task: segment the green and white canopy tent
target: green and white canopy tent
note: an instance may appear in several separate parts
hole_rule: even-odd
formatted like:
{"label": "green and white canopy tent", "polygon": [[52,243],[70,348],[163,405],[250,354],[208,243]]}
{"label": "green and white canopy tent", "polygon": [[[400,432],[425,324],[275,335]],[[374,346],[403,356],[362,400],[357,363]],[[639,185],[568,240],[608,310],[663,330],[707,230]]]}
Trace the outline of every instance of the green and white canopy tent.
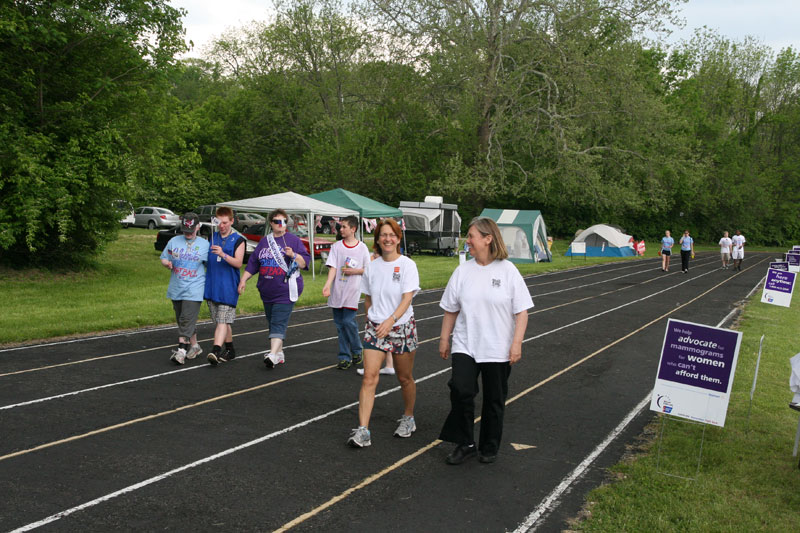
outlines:
{"label": "green and white canopy tent", "polygon": [[481,216],[493,219],[498,225],[509,255],[509,260],[516,263],[527,263],[553,260],[547,245],[547,235],[545,223],[540,211],[536,210],[488,209],[483,210]]}
{"label": "green and white canopy tent", "polygon": [[[267,213],[279,208],[283,209],[290,214],[299,214],[305,216],[309,228],[317,215],[339,216],[358,215],[354,210],[331,204],[289,191],[287,192],[265,196],[218,203],[217,205],[230,207],[235,210],[240,211]],[[312,278],[315,278],[314,263],[314,231],[309,231],[311,265]]]}
{"label": "green and white canopy tent", "polygon": [[399,218],[403,216],[403,212],[398,208],[390,206],[356,193],[340,188],[309,195],[309,197],[318,200],[353,210],[358,212],[361,218],[383,218],[388,217]]}

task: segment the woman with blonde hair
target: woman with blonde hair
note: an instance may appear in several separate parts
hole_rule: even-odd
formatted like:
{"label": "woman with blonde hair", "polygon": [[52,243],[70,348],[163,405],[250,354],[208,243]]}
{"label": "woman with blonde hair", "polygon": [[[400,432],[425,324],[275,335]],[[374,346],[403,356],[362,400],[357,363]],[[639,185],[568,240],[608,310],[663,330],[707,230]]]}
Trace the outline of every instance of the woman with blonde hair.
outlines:
{"label": "woman with blonde hair", "polygon": [[359,397],[359,426],[351,431],[347,444],[359,448],[371,445],[371,434],[368,428],[381,366],[387,356],[391,353],[404,404],[404,412],[394,433],[396,437],[408,438],[416,429],[414,414],[416,387],[412,373],[418,342],[415,319],[413,313],[412,298],[419,290],[419,277],[417,267],[413,261],[399,252],[403,232],[393,218],[379,221],[374,234],[374,249],[382,255],[368,264],[362,277],[361,289],[365,296],[364,306],[367,317],[363,346],[364,372]]}
{"label": "woman with blonde hair", "polygon": [[[508,253],[495,220],[479,216],[471,221],[467,235],[467,241],[472,259],[456,268],[447,285],[439,306],[444,310],[439,347],[440,356],[446,360],[452,350],[452,374],[448,384],[450,389],[451,410],[440,433],[440,440],[456,443],[456,448],[445,458],[448,464],[457,465],[478,454],[481,463],[491,463],[496,460],[502,434],[505,402],[508,394],[508,379],[512,365],[521,360],[522,345],[528,320],[528,310],[533,304],[529,291],[518,269],[507,259]],[[483,392],[480,435],[477,448],[474,439],[474,399],[478,392],[478,379],[480,375]]]}

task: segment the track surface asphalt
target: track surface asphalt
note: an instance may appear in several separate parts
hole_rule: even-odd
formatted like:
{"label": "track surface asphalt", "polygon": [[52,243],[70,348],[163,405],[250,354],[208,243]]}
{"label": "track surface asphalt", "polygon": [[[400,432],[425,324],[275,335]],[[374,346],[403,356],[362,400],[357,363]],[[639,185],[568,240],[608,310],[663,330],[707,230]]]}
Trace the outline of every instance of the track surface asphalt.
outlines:
{"label": "track surface asphalt", "polygon": [[[268,371],[261,360],[267,342],[264,316],[240,317],[234,325],[237,360],[211,368],[203,355],[179,368],[168,361],[176,329],[165,328],[0,350],[0,530],[91,531],[127,530],[222,531],[322,530],[327,531],[559,531],[580,508],[586,492],[603,480],[604,468],[614,464],[652,416],[643,402],[650,395],[668,317],[717,326],[762,279],[771,254],[748,253],[741,272],[720,269],[717,253],[698,254],[687,275],[676,267],[664,274],[657,259],[639,259],[585,267],[525,278],[534,299],[521,362],[512,368],[503,442],[497,463],[484,465],[474,460],[454,468],[443,461],[453,445],[436,441],[449,407],[449,364],[438,357],[441,290],[422,292],[413,299],[421,343],[414,368],[417,381],[416,433],[408,440],[391,437],[403,407],[395,377],[382,375],[371,423],[372,447],[356,450],[344,444],[356,424],[360,375],[336,369],[336,331],[328,307],[295,310],[287,339],[285,364]],[[204,349],[210,348],[211,325],[205,322],[197,331]]]}

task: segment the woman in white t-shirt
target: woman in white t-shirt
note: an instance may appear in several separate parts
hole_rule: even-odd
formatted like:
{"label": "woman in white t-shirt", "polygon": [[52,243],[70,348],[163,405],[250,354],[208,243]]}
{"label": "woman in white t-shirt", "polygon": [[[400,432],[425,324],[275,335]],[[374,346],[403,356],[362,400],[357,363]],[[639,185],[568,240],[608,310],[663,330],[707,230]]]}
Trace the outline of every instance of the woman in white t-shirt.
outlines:
{"label": "woman in white t-shirt", "polygon": [[381,256],[368,264],[362,278],[361,289],[365,296],[364,308],[367,316],[364,340],[364,374],[359,395],[359,426],[353,430],[347,442],[354,447],[363,447],[371,445],[371,437],[368,426],[379,378],[379,370],[387,354],[392,354],[396,376],[400,384],[404,405],[404,411],[394,435],[405,438],[410,437],[416,428],[413,414],[416,396],[416,387],[412,374],[418,340],[411,299],[419,289],[419,277],[415,262],[399,253],[402,232],[397,222],[391,219],[379,221],[374,234],[374,249],[381,252]]}
{"label": "woman in white t-shirt", "polygon": [[[457,447],[445,458],[448,464],[457,465],[478,454],[480,462],[491,463],[496,460],[502,434],[505,401],[508,393],[508,379],[512,365],[521,359],[522,344],[528,320],[527,310],[533,306],[531,296],[519,271],[507,258],[508,254],[497,225],[492,219],[481,217],[472,220],[468,230],[467,239],[473,259],[458,267],[450,278],[440,304],[445,313],[442,324],[439,351],[442,358],[447,360],[450,350],[450,336],[452,332],[452,375],[448,384],[450,388],[451,410],[440,433],[439,439],[455,443]],[[478,392],[478,375],[482,381],[483,395],[480,436],[477,448],[474,439],[474,399]]]}

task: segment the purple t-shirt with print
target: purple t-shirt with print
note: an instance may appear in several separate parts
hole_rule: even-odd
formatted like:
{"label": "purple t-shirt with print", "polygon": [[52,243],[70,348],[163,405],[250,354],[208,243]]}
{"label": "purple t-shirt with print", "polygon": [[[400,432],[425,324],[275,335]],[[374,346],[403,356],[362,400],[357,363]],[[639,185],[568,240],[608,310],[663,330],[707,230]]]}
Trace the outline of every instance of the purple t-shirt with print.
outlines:
{"label": "purple t-shirt with print", "polygon": [[[265,235],[259,242],[255,250],[250,256],[245,270],[252,275],[258,274],[257,287],[264,303],[288,304],[292,303],[289,297],[289,284],[285,281],[285,271],[278,265],[268,245],[268,239]],[[305,260],[306,266],[304,270],[308,270],[311,261],[309,254],[300,238],[288,232],[274,240],[282,250],[288,246]],[[298,296],[303,293],[303,279],[300,275],[297,279]],[[282,254],[288,268],[292,260]]]}

